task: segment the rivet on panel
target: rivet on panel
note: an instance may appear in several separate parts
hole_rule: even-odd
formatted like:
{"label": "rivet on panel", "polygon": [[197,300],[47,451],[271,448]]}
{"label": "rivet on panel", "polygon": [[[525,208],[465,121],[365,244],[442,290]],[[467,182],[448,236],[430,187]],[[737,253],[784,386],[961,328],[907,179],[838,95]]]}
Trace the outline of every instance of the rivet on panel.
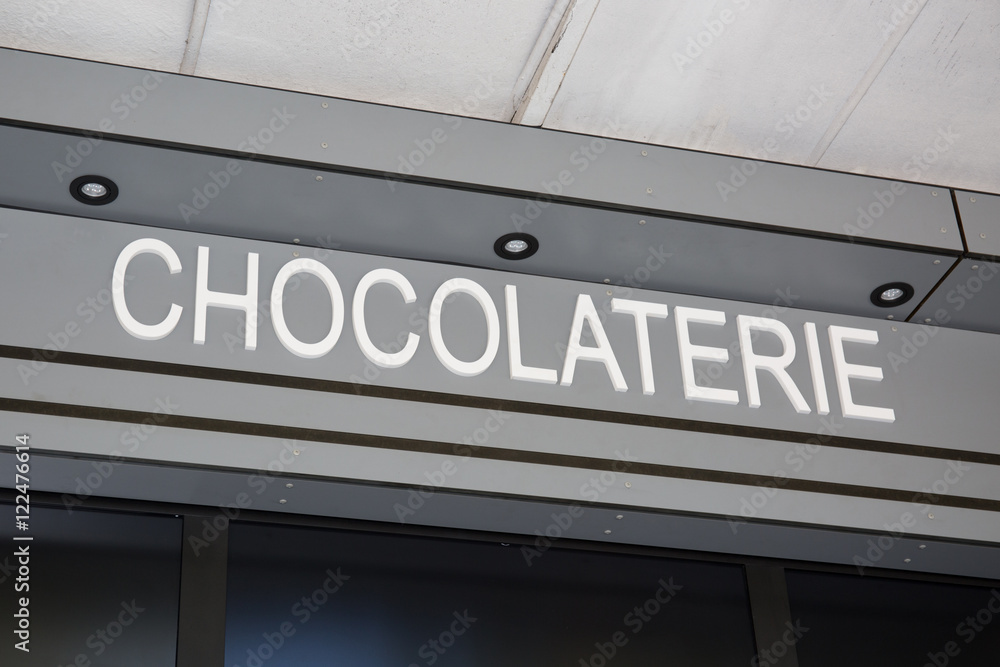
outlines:
{"label": "rivet on panel", "polygon": [[984,233],[980,233],[980,237],[981,239],[985,239],[986,238],[986,234]]}
{"label": "rivet on panel", "polygon": [[898,328],[895,326],[891,327],[891,329],[894,332],[898,331]]}
{"label": "rivet on panel", "polygon": [[947,232],[947,228],[945,227],[941,227],[940,230],[941,233],[945,233]]}
{"label": "rivet on panel", "polygon": [[625,517],[624,516],[620,514],[615,516],[616,520],[621,520]]}
{"label": "rivet on panel", "polygon": [[935,259],[933,262],[934,265],[939,265],[941,262],[941,260],[939,259]]}
{"label": "rivet on panel", "polygon": [[932,322],[932,318],[925,318],[924,321],[925,323],[929,323]]}
{"label": "rivet on panel", "polygon": [[299,252],[297,251],[295,251],[291,254],[293,254],[293,257],[299,257]]}
{"label": "rivet on panel", "polygon": [[891,319],[890,320],[894,319],[894,315],[891,315],[891,314],[887,316],[887,319]]}
{"label": "rivet on panel", "polygon": [[315,178],[316,181],[321,181],[323,180],[323,176],[321,175],[317,175]]}
{"label": "rivet on panel", "polygon": [[976,198],[974,197],[970,197],[970,202],[976,202]]}
{"label": "rivet on panel", "polygon": [[910,563],[911,561],[911,559],[909,558],[905,558],[904,561],[904,563]]}
{"label": "rivet on panel", "polygon": [[300,243],[300,239],[298,238],[294,238],[293,241],[293,243],[297,244]]}
{"label": "rivet on panel", "polygon": [[285,499],[280,499],[279,502],[281,504],[286,504],[287,502],[287,500]]}
{"label": "rivet on panel", "polygon": [[300,450],[293,450],[293,454],[297,456],[300,454]]}
{"label": "rivet on panel", "polygon": [[328,148],[328,144],[326,142],[322,142],[321,145],[322,148],[324,149]]}
{"label": "rivet on panel", "polygon": [[922,544],[917,547],[920,549],[926,549],[926,544]]}
{"label": "rivet on panel", "polygon": [[608,284],[612,281],[608,278],[606,278],[602,281],[606,284]]}
{"label": "rivet on panel", "polygon": [[932,196],[938,196],[938,192],[935,190],[931,192]]}
{"label": "rivet on panel", "polygon": [[642,219],[640,220],[639,221],[639,225],[644,225],[646,224],[646,220]]}
{"label": "rivet on panel", "polygon": [[648,154],[646,150],[642,150],[641,153],[642,156],[647,156]]}
{"label": "rivet on panel", "polygon": [[322,108],[328,108],[328,106],[329,106],[327,102],[323,102],[322,104]]}
{"label": "rivet on panel", "polygon": [[934,515],[935,514],[931,513],[927,515],[929,519],[934,519]]}
{"label": "rivet on panel", "polygon": [[979,269],[979,265],[977,264],[975,264],[971,266],[971,270],[977,270]]}
{"label": "rivet on panel", "polygon": [[646,188],[647,195],[648,194],[652,194],[653,191],[652,188]]}
{"label": "rivet on panel", "polygon": [[626,488],[631,488],[632,484],[631,482],[626,481],[624,484]]}
{"label": "rivet on panel", "polygon": [[609,296],[612,296],[613,293],[612,290],[607,290],[606,294]]}
{"label": "rivet on panel", "polygon": [[606,530],[603,532],[607,535],[610,535],[612,531],[610,530]]}

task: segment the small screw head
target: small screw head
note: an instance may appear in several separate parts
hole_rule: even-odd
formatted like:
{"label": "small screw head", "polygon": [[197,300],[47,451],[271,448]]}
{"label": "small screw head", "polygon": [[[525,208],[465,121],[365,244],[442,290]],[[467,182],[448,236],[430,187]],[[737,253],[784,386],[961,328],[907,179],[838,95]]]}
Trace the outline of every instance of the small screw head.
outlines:
{"label": "small screw head", "polygon": [[980,233],[980,237],[981,239],[985,239],[986,238],[986,234],[984,233]]}
{"label": "small screw head", "polygon": [[621,520],[625,517],[624,516],[620,514],[615,516],[616,520]]}
{"label": "small screw head", "polygon": [[904,563],[910,563],[911,561],[911,559],[909,558],[905,558],[904,561]]}
{"label": "small screw head", "polygon": [[929,519],[934,519],[934,515],[935,514],[931,513],[927,515]]}
{"label": "small screw head", "polygon": [[328,108],[328,106],[329,106],[327,102],[323,102],[321,106],[323,107],[321,108]]}
{"label": "small screw head", "polygon": [[644,225],[646,224],[646,220],[645,219],[641,219],[640,221],[639,219],[639,225]]}
{"label": "small screw head", "polygon": [[641,153],[642,156],[647,156],[648,154],[646,150],[642,150]]}
{"label": "small screw head", "polygon": [[298,238],[294,238],[293,241],[293,243],[297,244],[300,243],[300,239]]}
{"label": "small screw head", "polygon": [[893,320],[894,319],[894,315],[891,315],[891,314],[887,316],[887,319]]}
{"label": "small screw head", "polygon": [[292,483],[287,483],[285,486],[290,489],[294,487],[294,484]]}
{"label": "small screw head", "polygon": [[610,535],[612,531],[610,530],[605,530],[603,534]]}
{"label": "small screw head", "polygon": [[898,328],[895,326],[891,327],[891,329],[894,332],[898,331]]}
{"label": "small screw head", "polygon": [[974,197],[970,197],[970,202],[976,202],[976,198]]}
{"label": "small screw head", "polygon": [[925,318],[924,321],[925,323],[929,323],[932,322],[932,318]]}
{"label": "small screw head", "polygon": [[938,196],[938,192],[935,190],[934,190],[931,192],[932,196]]}
{"label": "small screw head", "polygon": [[922,544],[917,547],[922,550],[925,549],[926,549],[927,544]]}
{"label": "small screw head", "polygon": [[602,280],[605,284],[609,284],[611,282],[609,278],[606,278]]}
{"label": "small screw head", "polygon": [[323,176],[321,175],[317,175],[315,178],[316,181],[321,181],[323,180]]}
{"label": "small screw head", "polygon": [[939,265],[941,262],[941,260],[939,259],[935,259],[933,262],[934,265]]}
{"label": "small screw head", "polygon": [[971,270],[977,270],[979,269],[979,265],[977,264],[975,264],[971,266]]}
{"label": "small screw head", "polygon": [[293,257],[299,257],[299,252],[297,251],[293,251]]}
{"label": "small screw head", "polygon": [[296,456],[300,454],[300,450],[295,450],[294,449],[293,454],[296,455]]}
{"label": "small screw head", "polygon": [[653,191],[652,188],[646,188],[647,195],[648,194],[652,194]]}
{"label": "small screw head", "polygon": [[945,233],[947,232],[947,228],[945,227],[941,227],[940,230],[941,233]]}
{"label": "small screw head", "polygon": [[287,502],[287,500],[285,499],[280,499],[279,502],[281,504],[286,504]]}
{"label": "small screw head", "polygon": [[631,488],[632,484],[631,482],[626,481],[624,484],[626,488]]}
{"label": "small screw head", "polygon": [[607,290],[606,294],[609,296],[612,296],[613,293],[612,290]]}
{"label": "small screw head", "polygon": [[321,143],[321,147],[324,149],[328,148],[328,144],[326,142],[322,142],[324,143]]}

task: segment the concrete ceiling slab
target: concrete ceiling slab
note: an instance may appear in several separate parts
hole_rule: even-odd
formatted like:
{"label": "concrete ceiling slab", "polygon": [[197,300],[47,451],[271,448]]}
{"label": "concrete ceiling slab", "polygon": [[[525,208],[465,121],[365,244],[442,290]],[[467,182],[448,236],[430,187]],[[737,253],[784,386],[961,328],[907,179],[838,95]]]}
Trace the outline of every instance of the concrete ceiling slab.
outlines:
{"label": "concrete ceiling slab", "polygon": [[223,0],[212,2],[195,74],[207,77],[496,120],[508,120],[513,114],[513,90],[554,4],[554,0],[510,0],[500,3],[453,0],[417,4],[392,0],[386,2],[305,0],[277,3],[260,0],[244,0],[237,4]]}
{"label": "concrete ceiling slab", "polygon": [[136,0],[126,3],[114,0],[91,0],[87,2],[20,0],[4,0],[0,5],[0,46],[165,71],[178,71],[184,54],[195,0],[174,0],[168,3],[157,0]]}

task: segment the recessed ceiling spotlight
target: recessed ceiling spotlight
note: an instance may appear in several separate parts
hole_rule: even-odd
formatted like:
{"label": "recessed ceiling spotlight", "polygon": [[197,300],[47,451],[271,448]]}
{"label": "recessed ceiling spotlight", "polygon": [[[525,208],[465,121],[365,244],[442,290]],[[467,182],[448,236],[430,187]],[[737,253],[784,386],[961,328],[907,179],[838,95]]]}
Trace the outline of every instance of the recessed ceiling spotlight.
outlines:
{"label": "recessed ceiling spotlight", "polygon": [[531,235],[523,233],[513,233],[502,236],[495,242],[494,247],[496,254],[505,259],[524,259],[531,256],[538,250],[539,244],[536,238]]}
{"label": "recessed ceiling spotlight", "polygon": [[73,180],[70,186],[70,194],[79,202],[90,205],[102,205],[110,203],[116,199],[119,191],[117,185],[109,179],[101,176],[88,175],[79,177]]}
{"label": "recessed ceiling spotlight", "polygon": [[877,287],[871,294],[871,301],[874,305],[887,308],[894,307],[904,304],[910,300],[914,295],[914,291],[913,287],[906,283],[898,282],[894,282]]}

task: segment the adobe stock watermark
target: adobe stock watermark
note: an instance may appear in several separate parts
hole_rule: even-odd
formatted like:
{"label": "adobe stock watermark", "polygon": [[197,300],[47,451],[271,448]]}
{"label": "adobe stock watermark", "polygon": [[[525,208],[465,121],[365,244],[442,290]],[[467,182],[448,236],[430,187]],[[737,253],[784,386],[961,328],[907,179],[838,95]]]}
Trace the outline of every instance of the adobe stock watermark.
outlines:
{"label": "adobe stock watermark", "polygon": [[[956,625],[955,634],[962,639],[965,645],[971,644],[994,620],[1000,613],[1000,590],[990,589],[989,597],[983,606],[975,614],[968,616]],[[963,646],[954,640],[950,640],[943,646],[941,651],[927,652],[928,661],[922,667],[945,667],[951,663],[953,659],[961,654]]]}
{"label": "adobe stock watermark", "polygon": [[[24,386],[28,386],[33,378],[37,377],[47,368],[49,363],[56,359],[61,351],[69,349],[73,340],[81,334],[84,326],[90,324],[114,302],[109,280],[109,286],[101,289],[95,294],[80,301],[74,311],[77,317],[72,317],[60,328],[47,334],[50,342],[43,345],[41,350],[35,349],[29,362],[18,364],[17,371]],[[127,285],[135,276],[126,274],[122,281]]]}
{"label": "adobe stock watermark", "polygon": [[97,123],[98,131],[83,131],[84,137],[74,144],[67,144],[65,148],[65,156],[62,161],[52,161],[51,167],[58,182],[63,183],[65,179],[80,167],[97,146],[101,144],[105,135],[114,132],[116,128],[115,119],[122,122],[149,97],[151,92],[157,89],[166,78],[165,74],[158,72],[148,72],[140,82],[114,99],[110,106],[110,115],[104,117]]}
{"label": "adobe stock watermark", "polygon": [[[726,31],[729,26],[736,22],[739,14],[731,9],[726,8],[719,11],[716,17],[702,22],[704,29],[689,37],[681,51],[674,51],[672,58],[679,73],[683,74],[685,67],[693,64],[698,58],[715,45],[717,41]],[[751,4],[751,0],[734,0],[733,3],[740,12],[745,11]]]}
{"label": "adobe stock watermark", "polygon": [[[781,150],[783,143],[791,139],[795,133],[813,118],[815,113],[820,110],[833,94],[824,84],[811,86],[804,102],[778,120],[774,126],[774,134],[767,137],[756,152],[759,159],[764,160],[772,158]],[[716,187],[722,201],[727,202],[729,197],[739,192],[759,170],[761,163],[752,159],[747,159],[736,165],[731,166],[729,178],[725,181],[717,180]]]}
{"label": "adobe stock watermark", "polygon": [[452,452],[456,459],[445,458],[436,469],[424,471],[424,475],[430,484],[410,489],[405,504],[398,502],[393,505],[393,510],[400,523],[405,523],[407,519],[415,515],[439,489],[446,485],[449,479],[457,473],[461,465],[470,459],[475,451],[486,445],[493,436],[500,431],[510,418],[514,416],[513,413],[496,410],[488,410],[488,414],[482,425],[461,438],[461,444],[452,445]]}
{"label": "adobe stock watermark", "polygon": [[809,629],[803,625],[800,619],[796,619],[794,623],[786,621],[785,625],[786,629],[779,639],[775,640],[769,647],[761,649],[751,660],[751,667],[768,667],[779,664],[782,658],[787,655],[790,649],[798,643]]}
{"label": "adobe stock watermark", "polygon": [[296,441],[283,440],[279,452],[264,468],[247,477],[247,487],[253,492],[253,496],[246,491],[239,492],[232,502],[219,507],[219,512],[209,518],[203,518],[200,534],[188,536],[188,544],[197,558],[201,552],[215,543],[228,528],[231,521],[237,520],[243,511],[252,507],[257,500],[279,479],[278,475],[284,472],[296,462],[303,448]]}
{"label": "adobe stock watermark", "polygon": [[[461,612],[455,611],[451,614],[453,618],[445,629],[439,633],[437,637],[430,639],[417,650],[418,657],[422,659],[424,665],[430,666],[435,664],[449,649],[455,645],[456,641],[466,633],[478,619],[470,614],[469,610],[465,609]],[[420,667],[420,663],[410,663],[408,667]]]}
{"label": "adobe stock watermark", "polygon": [[[462,125],[465,119],[460,116],[441,115],[442,123],[448,126],[450,130],[440,125],[433,129],[424,136],[413,139],[414,148],[408,152],[398,154],[397,174],[385,174],[385,180],[390,191],[395,191],[397,179],[415,175],[450,137],[449,132],[457,131]],[[496,89],[492,73],[485,77],[477,75],[478,85],[462,101],[458,113],[473,114]]]}
{"label": "adobe stock watermark", "polygon": [[[208,177],[202,186],[193,188],[193,195],[190,203],[182,202],[178,204],[179,214],[186,224],[190,224],[191,220],[205,211],[210,205],[234,180],[243,170],[243,166],[235,160],[228,160],[224,169],[209,172]],[[280,110],[272,107],[272,115],[264,125],[254,134],[249,136],[237,146],[236,150],[251,154],[243,159],[248,162],[253,160],[286,129],[296,117],[283,106]]]}
{"label": "adobe stock watermark", "polygon": [[[902,513],[896,522],[883,524],[883,528],[886,532],[876,537],[867,540],[867,548],[864,554],[857,554],[851,559],[859,574],[863,576],[867,568],[873,567],[883,559],[906,534],[918,524],[919,517],[912,512],[908,511]],[[916,506],[917,514],[933,520],[933,509],[932,505],[956,485],[960,483],[965,474],[971,470],[971,466],[964,464],[961,460],[949,461],[941,476],[912,497],[910,502]]]}
{"label": "adobe stock watermark", "polygon": [[[279,624],[275,630],[261,634],[262,641],[255,647],[246,649],[245,667],[261,667],[273,657],[302,626],[309,622],[330,600],[336,593],[340,591],[351,576],[342,573],[341,568],[337,566],[336,570],[329,568],[325,571],[325,577],[322,583],[309,594],[294,603],[289,610],[290,619]],[[233,667],[242,667],[238,662]]]}
{"label": "adobe stock watermark", "polygon": [[133,599],[129,601],[122,601],[119,606],[121,610],[116,613],[109,622],[95,630],[85,641],[86,648],[91,650],[78,653],[65,667],[87,667],[92,663],[92,659],[100,657],[125,634],[127,630],[137,621],[146,608],[138,606],[137,601]]}
{"label": "adobe stock watermark", "polygon": [[[533,561],[545,554],[557,541],[567,534],[575,522],[583,516],[585,511],[581,505],[573,504],[564,512],[550,514],[552,521],[542,529],[534,529],[535,538],[532,545],[522,545],[520,551],[528,567],[533,566]],[[616,450],[615,459],[611,464],[611,470],[604,470],[584,483],[579,490],[581,497],[591,502],[598,502],[602,496],[617,483],[619,476],[626,472],[639,458],[630,454],[627,448],[624,452]]]}
{"label": "adobe stock watermark", "polygon": [[612,633],[608,640],[595,642],[594,646],[596,651],[587,657],[579,659],[579,667],[605,667],[632,638],[643,630],[684,587],[674,582],[671,576],[667,580],[659,579],[657,583],[659,586],[649,598],[625,614],[622,620],[622,625],[630,631],[631,635],[624,630],[618,630]]}
{"label": "adobe stock watermark", "polygon": [[916,15],[926,3],[927,0],[906,0],[900,4],[894,4],[888,20],[882,20],[877,23],[882,33],[883,38],[887,37],[897,30],[904,22],[908,17],[912,17]]}
{"label": "adobe stock watermark", "polygon": [[[843,225],[844,233],[853,241],[855,237],[865,236],[889,210],[897,202],[908,192],[908,185],[900,182],[892,182],[886,189],[874,190],[872,194],[872,201],[857,208],[857,217],[853,223],[848,222]],[[919,154],[913,154],[909,160],[902,165],[901,170],[912,180],[919,181],[943,155],[948,152],[961,136],[950,125],[946,128],[938,128],[935,138]]]}
{"label": "adobe stock watermark", "polygon": [[72,494],[62,493],[61,500],[68,513],[72,513],[74,507],[82,505],[86,499],[96,493],[122,463],[126,462],[125,455],[134,453],[155,434],[159,427],[169,420],[170,416],[178,413],[180,405],[172,401],[171,396],[156,399],[151,414],[140,422],[129,426],[120,434],[119,441],[121,449],[112,450],[107,460],[91,462],[92,472],[75,478],[76,486]]}

